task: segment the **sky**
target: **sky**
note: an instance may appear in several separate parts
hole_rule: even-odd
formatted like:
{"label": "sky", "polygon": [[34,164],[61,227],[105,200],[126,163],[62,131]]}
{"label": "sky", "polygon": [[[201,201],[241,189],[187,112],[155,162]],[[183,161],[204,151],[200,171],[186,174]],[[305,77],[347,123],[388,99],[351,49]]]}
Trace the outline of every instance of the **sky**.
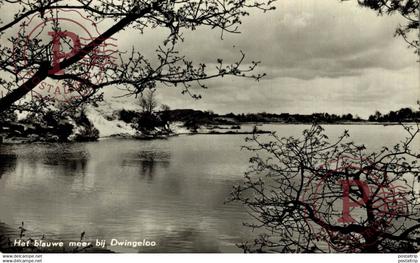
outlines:
{"label": "sky", "polygon": [[[408,49],[403,39],[394,37],[395,28],[405,20],[398,16],[379,16],[372,10],[359,7],[356,1],[341,2],[337,0],[281,0],[276,3],[276,10],[265,14],[253,11],[250,17],[246,17],[241,28],[241,34],[226,35],[220,40],[220,31],[204,29],[192,32],[184,32],[185,40],[181,45],[181,51],[194,61],[213,65],[218,57],[231,59],[239,56],[239,50],[243,50],[249,60],[262,61],[257,71],[267,73],[267,77],[258,82],[249,79],[235,78],[223,78],[207,82],[208,90],[195,90],[204,97],[197,101],[186,95],[181,95],[179,89],[162,87],[158,92],[159,100],[173,108],[190,108],[213,111],[217,113],[239,112],[268,112],[279,113],[283,112],[298,113],[326,112],[339,114],[351,112],[365,118],[376,111],[386,112],[404,107],[416,107],[416,102],[420,97],[420,70],[413,49]],[[159,32],[146,33],[140,37],[127,31],[120,33],[119,39],[125,40],[121,47],[134,43],[138,46],[148,48],[158,41],[160,36]]]}
{"label": "sky", "polygon": [[[222,41],[219,31],[206,28],[184,32],[184,42],[178,44],[180,52],[196,63],[206,63],[210,69],[214,67],[218,57],[230,61],[240,57],[240,50],[245,51],[247,61],[261,61],[255,73],[264,73],[268,75],[258,82],[250,79],[227,77],[207,81],[208,90],[198,89],[193,91],[202,95],[202,99],[196,101],[187,95],[182,95],[180,88],[170,88],[158,85],[158,98],[160,103],[168,105],[172,108],[189,108],[213,111],[217,113],[283,112],[309,114],[315,112],[326,112],[338,114],[351,113],[366,117],[378,110],[382,112],[408,107],[416,108],[416,101],[420,99],[420,75],[419,64],[413,49],[409,49],[403,39],[394,37],[395,28],[405,20],[397,14],[393,16],[379,16],[372,10],[360,7],[355,0],[342,2],[338,0],[278,0],[275,4],[277,10],[266,13],[256,10],[251,11],[251,15],[244,18],[240,28],[241,34],[225,34]],[[118,51],[130,51],[132,47],[151,57],[155,55],[154,51],[168,33],[160,29],[147,30],[142,34],[129,28],[115,35]],[[106,98],[113,100],[114,96],[119,94],[116,88],[106,88]],[[124,104],[135,104],[135,98],[122,98]],[[101,24],[104,29],[111,24]]]}

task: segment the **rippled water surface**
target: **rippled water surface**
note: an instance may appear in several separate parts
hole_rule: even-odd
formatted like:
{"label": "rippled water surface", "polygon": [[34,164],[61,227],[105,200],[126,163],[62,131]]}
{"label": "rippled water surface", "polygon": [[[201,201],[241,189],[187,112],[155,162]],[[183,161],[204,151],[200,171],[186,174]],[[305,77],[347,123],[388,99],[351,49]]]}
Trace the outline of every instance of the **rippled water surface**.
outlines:
{"label": "rippled water surface", "polygon": [[[197,135],[173,137],[167,140],[146,141],[109,139],[91,143],[63,144],[0,145],[0,221],[15,230],[23,220],[31,235],[46,235],[53,238],[68,239],[77,239],[84,230],[88,239],[153,240],[158,243],[157,251],[170,252],[231,252],[240,251],[234,244],[253,238],[254,234],[241,223],[250,219],[244,207],[238,204],[225,204],[233,185],[239,183],[247,167],[250,154],[241,150],[246,135]],[[330,138],[336,137],[346,129],[350,130],[354,140],[365,144],[372,149],[377,149],[382,145],[392,145],[398,142],[404,133],[400,126],[355,126],[332,125],[325,127]],[[275,130],[282,136],[299,135],[303,129],[309,127],[304,125],[264,125],[263,129]],[[133,253],[133,250],[119,249]],[[141,251],[153,251],[146,248]]]}

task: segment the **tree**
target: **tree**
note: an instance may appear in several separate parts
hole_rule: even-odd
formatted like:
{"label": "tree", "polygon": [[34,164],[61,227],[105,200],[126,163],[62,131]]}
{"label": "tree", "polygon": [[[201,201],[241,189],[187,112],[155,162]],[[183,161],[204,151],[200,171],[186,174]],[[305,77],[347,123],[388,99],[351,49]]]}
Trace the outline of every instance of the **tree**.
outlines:
{"label": "tree", "polygon": [[149,90],[142,94],[141,95],[139,103],[142,109],[142,112],[145,113],[149,114],[153,114],[155,109],[158,105],[158,104],[155,93],[156,90]]}
{"label": "tree", "polygon": [[349,113],[345,115],[342,117],[346,120],[350,120],[349,121],[353,120],[353,115]]}
{"label": "tree", "polygon": [[[378,152],[368,152],[364,145],[358,145],[348,139],[349,135],[347,131],[334,142],[330,142],[320,126],[316,125],[304,131],[302,138],[280,138],[274,132],[268,140],[255,135],[247,140],[252,144],[244,147],[255,154],[250,160],[251,165],[244,182],[234,188],[231,200],[241,202],[249,209],[254,221],[246,224],[262,233],[251,243],[245,242],[240,246],[246,251],[256,252],[269,251],[294,252],[334,251],[343,252],[417,252],[420,244],[420,208],[418,186],[420,179],[419,154],[410,149],[420,131],[419,123],[409,126],[403,125],[408,134],[405,140],[391,148],[384,147]],[[416,31],[419,27],[419,2],[415,0],[358,0],[359,4],[377,11],[379,15],[399,13],[408,21],[396,29],[396,35],[402,37],[419,54],[419,41]]]}
{"label": "tree", "polygon": [[165,104],[162,104],[161,106],[160,119],[161,119],[165,130],[169,132],[171,132],[170,124],[171,120],[171,116],[170,111],[171,110],[169,106]]}
{"label": "tree", "polygon": [[334,142],[330,142],[320,126],[316,125],[304,131],[302,138],[280,138],[274,132],[269,139],[255,135],[247,140],[250,144],[244,148],[256,154],[250,160],[251,166],[245,177],[244,183],[236,186],[231,199],[241,202],[248,207],[255,220],[247,225],[263,233],[252,243],[245,243],[240,246],[246,251],[321,252],[337,251],[342,252],[416,252],[420,244],[420,208],[419,197],[420,167],[419,162],[420,154],[413,151],[411,147],[420,131],[420,125],[412,126],[404,126],[408,134],[407,139],[391,148],[384,147],[378,152],[369,153],[363,145],[356,145],[348,139],[349,135],[347,131]]}
{"label": "tree", "polygon": [[161,107],[161,111],[167,113],[165,112],[169,112],[171,110],[169,106],[165,104],[162,104]]}
{"label": "tree", "polygon": [[[0,0],[1,9],[18,10],[10,21],[0,21],[0,34],[2,41],[0,48],[0,69],[2,76],[0,85],[8,93],[0,99],[0,112],[13,108],[33,110],[34,105],[45,107],[52,104],[47,97],[36,101],[17,103],[27,94],[31,92],[45,80],[62,81],[73,91],[78,94],[77,98],[71,101],[69,107],[102,99],[100,90],[106,86],[117,85],[126,89],[127,93],[136,95],[147,89],[154,89],[158,83],[162,85],[182,86],[182,92],[195,97],[200,96],[190,91],[193,85],[205,88],[204,80],[231,75],[259,80],[264,74],[252,74],[259,62],[252,62],[245,64],[245,55],[242,51],[237,62],[224,63],[222,59],[217,59],[215,70],[208,70],[205,64],[195,64],[177,51],[177,46],[183,39],[182,33],[186,30],[195,30],[201,27],[220,30],[222,36],[226,33],[239,33],[240,18],[249,15],[249,9],[272,10],[274,0],[249,1],[237,0],[222,1],[214,0],[197,0],[193,1],[177,0],[129,0],[125,1],[103,0],[94,1],[86,0],[72,0],[16,1]],[[168,34],[162,45],[156,49],[156,58],[149,58],[137,50],[115,52],[114,56],[118,57],[118,62],[114,65],[107,65],[103,57],[96,56],[102,44],[122,30],[129,29],[141,36],[146,29],[164,28]],[[85,45],[81,45],[74,34],[63,29],[64,25],[60,18],[60,10],[77,12],[92,20],[92,26],[104,20],[112,24],[108,29],[92,39]],[[47,39],[35,36],[28,37],[28,32],[20,29],[35,18],[41,20],[44,24],[53,21],[48,35],[53,36]],[[101,81],[92,81],[95,75],[102,73]],[[8,37],[9,45],[5,45],[7,33],[19,32]],[[64,45],[61,49],[56,44]],[[100,66],[96,64],[98,59]]]}
{"label": "tree", "polygon": [[374,115],[370,115],[369,117],[369,121],[381,121],[382,115],[379,111],[375,111],[375,114]]}
{"label": "tree", "polygon": [[143,92],[140,97],[139,104],[142,108],[142,112],[139,117],[136,127],[144,134],[152,135],[150,134],[157,131],[156,130],[157,127],[160,131],[160,136],[163,132],[164,134],[171,133],[170,124],[170,110],[169,106],[165,105],[161,105],[161,111],[157,112],[155,111],[158,106],[158,102],[156,98],[155,89],[149,90]]}
{"label": "tree", "polygon": [[374,10],[380,15],[386,14],[391,15],[397,13],[406,19],[406,23],[402,25],[399,25],[394,34],[403,38],[411,48],[414,48],[417,55],[420,55],[419,29],[419,0],[358,0],[358,2],[361,6],[369,8]]}

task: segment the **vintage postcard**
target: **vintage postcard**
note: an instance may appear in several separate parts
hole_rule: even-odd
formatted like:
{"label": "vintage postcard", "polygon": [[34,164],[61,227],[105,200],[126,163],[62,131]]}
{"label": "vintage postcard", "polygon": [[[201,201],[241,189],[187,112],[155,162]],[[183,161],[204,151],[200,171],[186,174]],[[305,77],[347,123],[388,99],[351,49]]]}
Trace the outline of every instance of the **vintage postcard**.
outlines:
{"label": "vintage postcard", "polygon": [[66,254],[93,253],[105,254],[184,253],[233,253],[326,254],[397,253],[392,262],[416,263],[420,248],[420,85],[419,0],[63,0],[0,0],[0,248],[4,262],[43,262],[41,255],[52,253]]}

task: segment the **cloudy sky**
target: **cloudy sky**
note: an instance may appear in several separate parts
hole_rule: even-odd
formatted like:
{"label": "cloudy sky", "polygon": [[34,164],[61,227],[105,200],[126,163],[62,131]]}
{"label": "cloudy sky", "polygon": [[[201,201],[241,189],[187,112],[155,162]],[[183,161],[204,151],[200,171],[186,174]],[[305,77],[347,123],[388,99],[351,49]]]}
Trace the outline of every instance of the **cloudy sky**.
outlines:
{"label": "cloudy sky", "polygon": [[[398,24],[404,22],[398,15],[379,17],[374,11],[359,7],[355,1],[341,2],[337,0],[280,0],[276,5],[278,10],[265,14],[255,12],[244,20],[240,35],[225,35],[224,40],[220,40],[220,31],[200,30],[185,34],[185,41],[181,48],[188,57],[197,62],[214,63],[218,57],[232,58],[239,55],[239,50],[244,50],[250,60],[257,60],[263,62],[258,71],[265,72],[269,75],[260,82],[247,79],[225,78],[208,82],[209,89],[200,91],[204,98],[196,102],[188,96],[180,95],[180,89],[159,89],[160,101],[174,108],[191,108],[215,111],[219,113],[236,112],[277,112],[307,113],[318,112],[343,113],[351,112],[366,117],[377,109],[384,112],[408,106],[415,106],[416,100],[420,98],[420,71],[415,55],[402,39],[392,37]],[[147,47],[159,39],[159,33],[153,32],[134,39],[128,31],[120,33],[119,39],[124,39],[125,46],[134,41],[137,46]]]}
{"label": "cloudy sky", "polygon": [[[258,82],[249,79],[233,78],[216,79],[205,83],[210,87],[206,90],[196,90],[204,97],[197,101],[186,95],[182,95],[180,89],[161,87],[158,92],[160,102],[168,105],[172,108],[190,108],[214,111],[218,113],[241,112],[305,113],[322,112],[341,114],[351,112],[365,118],[376,110],[384,112],[409,106],[414,107],[420,98],[420,70],[413,49],[408,49],[403,39],[394,37],[395,28],[405,20],[397,15],[391,16],[377,16],[375,11],[359,7],[356,0],[342,2],[338,0],[278,0],[276,4],[277,10],[264,14],[256,10],[244,19],[240,34],[225,34],[223,40],[220,39],[220,31],[205,29],[184,33],[185,41],[179,46],[182,53],[197,63],[206,63],[210,69],[219,57],[231,60],[240,56],[240,50],[246,52],[248,61],[262,61],[258,71],[268,73],[267,77]],[[154,29],[141,34],[128,29],[115,35],[119,51],[130,50],[133,45],[140,51],[151,56],[166,34],[162,30]],[[108,96],[115,95],[115,89],[108,89]],[[129,102],[134,103],[134,97]]]}

